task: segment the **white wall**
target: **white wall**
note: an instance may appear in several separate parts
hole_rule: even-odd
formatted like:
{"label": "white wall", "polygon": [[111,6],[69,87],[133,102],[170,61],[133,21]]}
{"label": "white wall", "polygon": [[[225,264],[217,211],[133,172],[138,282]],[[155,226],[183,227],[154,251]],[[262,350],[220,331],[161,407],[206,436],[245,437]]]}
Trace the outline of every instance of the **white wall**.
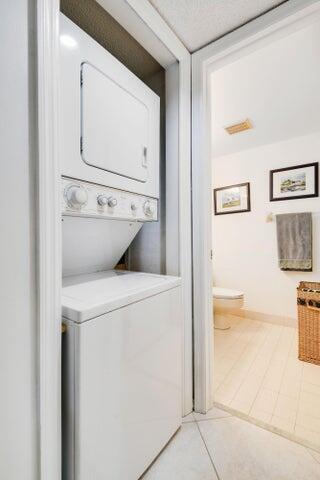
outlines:
{"label": "white wall", "polygon": [[[296,317],[296,287],[300,280],[320,280],[320,198],[273,202],[269,202],[269,171],[278,168],[319,161],[320,157],[320,132],[310,135],[272,144],[266,145],[213,159],[213,188],[249,181],[251,185],[251,212],[217,216],[213,217],[213,277],[215,285],[243,290],[245,294],[245,309],[258,312],[289,317]],[[313,273],[284,272],[279,269],[277,259],[276,222],[266,223],[267,212],[279,213],[300,212],[313,211],[318,213],[313,216],[314,226],[314,269]]]}
{"label": "white wall", "polygon": [[37,480],[37,446],[36,435],[38,427],[36,413],[36,350],[37,352],[35,301],[36,288],[35,284],[34,203],[33,198],[35,190],[34,184],[36,159],[34,145],[35,122],[34,40],[35,2],[30,0],[3,0],[1,4],[0,29],[0,50],[1,70],[0,109],[1,175],[0,204],[1,231],[0,240],[0,295],[1,317],[0,353],[0,478],[4,480]]}

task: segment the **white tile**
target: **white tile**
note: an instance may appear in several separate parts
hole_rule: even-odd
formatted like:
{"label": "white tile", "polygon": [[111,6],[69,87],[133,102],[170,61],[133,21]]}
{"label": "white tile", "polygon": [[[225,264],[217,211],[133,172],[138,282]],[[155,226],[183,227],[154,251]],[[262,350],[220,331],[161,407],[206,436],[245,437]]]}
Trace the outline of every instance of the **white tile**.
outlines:
{"label": "white tile", "polygon": [[222,382],[218,389],[217,390],[214,394],[214,399],[215,401],[225,405],[229,405],[236,393],[238,388],[238,387],[237,383],[236,385],[232,382]]}
{"label": "white tile", "polygon": [[256,407],[252,407],[252,408],[250,411],[249,416],[256,420],[262,421],[263,422],[269,424],[271,423],[272,414],[262,410],[260,410]]}
{"label": "white tile", "polygon": [[292,341],[290,350],[289,355],[289,356],[293,358],[297,358],[298,356],[298,330],[296,329],[294,329],[294,335]]}
{"label": "white tile", "polygon": [[216,407],[214,407],[208,411],[207,414],[203,414],[194,412],[194,417],[196,421],[200,421],[204,420],[222,418],[231,416],[230,413]]}
{"label": "white tile", "polygon": [[182,425],[181,429],[174,437],[143,477],[144,480],[217,480],[217,477],[201,437],[196,423],[187,423]]}
{"label": "white tile", "polygon": [[242,366],[244,365],[239,363],[237,366],[233,367],[225,378],[225,382],[233,385],[238,389],[246,377],[247,373],[246,369]]}
{"label": "white tile", "polygon": [[304,447],[240,419],[235,417],[201,422],[199,426],[218,473],[221,480],[307,480],[320,480],[320,464],[315,461]]}
{"label": "white tile", "polygon": [[194,414],[193,412],[189,414],[182,418],[182,423],[186,423],[193,422],[195,421]]}
{"label": "white tile", "polygon": [[280,389],[280,393],[287,396],[291,397],[294,399],[298,400],[300,395],[301,385],[301,381],[299,380],[293,380],[289,378],[288,379],[284,377],[281,384]]}
{"label": "white tile", "polygon": [[297,357],[297,345],[298,337],[296,328],[245,319],[241,319],[228,331],[216,335],[215,340],[218,345],[219,356],[215,358],[216,376],[214,397],[216,401],[252,418],[261,421],[291,434],[299,430],[300,439],[302,432],[307,441],[317,440],[320,449],[320,366],[302,362]]}
{"label": "white tile", "polygon": [[299,412],[308,414],[319,419],[320,419],[320,396],[309,392],[303,391],[302,390],[300,395],[299,402]]}
{"label": "white tile", "polygon": [[224,355],[219,361],[215,362],[215,372],[219,375],[227,375],[230,371],[234,365],[237,359],[226,355]]}
{"label": "white tile", "polygon": [[252,399],[240,396],[241,397],[237,397],[232,400],[229,406],[233,409],[237,411],[246,415],[248,415],[252,406]]}
{"label": "white tile", "polygon": [[320,464],[320,452],[314,451],[316,450],[308,449],[309,452],[314,459]]}
{"label": "white tile", "polygon": [[316,432],[310,430],[300,425],[296,424],[294,432],[296,436],[303,440],[310,442],[315,445],[320,445],[320,434]]}
{"label": "white tile", "polygon": [[300,377],[301,377],[302,373],[302,368],[303,370],[304,363],[297,358],[299,357],[291,358],[293,357],[288,357],[287,363],[286,366],[286,375],[291,374],[289,375],[296,374]]}
{"label": "white tile", "polygon": [[[252,409],[255,409],[259,411],[264,411],[272,414],[274,410],[278,396],[278,392],[273,390],[270,390],[266,388],[262,387],[259,391],[255,400],[253,404]],[[250,414],[252,415],[251,411]]]}
{"label": "white tile", "polygon": [[296,425],[297,425],[317,433],[320,434],[320,418],[309,414],[305,412],[298,411],[296,421]]}
{"label": "white tile", "polygon": [[288,433],[294,433],[295,422],[295,418],[291,417],[289,418],[285,418],[274,415],[273,415],[270,423],[273,426]]}
{"label": "white tile", "polygon": [[302,372],[303,366],[299,360],[292,358],[288,357],[286,365],[283,373],[282,382],[280,387],[280,391],[285,394],[288,394],[297,398],[299,395],[301,385],[302,377]]}
{"label": "white tile", "polygon": [[301,391],[310,393],[315,395],[319,395],[320,397],[320,385],[310,384],[312,383],[306,382],[302,382],[301,385]]}
{"label": "white tile", "polygon": [[241,386],[236,393],[230,405],[231,407],[236,409],[237,405],[241,405],[246,406],[246,412],[243,407],[242,411],[245,413],[249,413],[250,409],[252,406],[259,391],[262,382],[262,378],[258,377],[248,376],[248,378],[243,382]]}
{"label": "white tile", "polygon": [[269,354],[265,355],[258,355],[255,361],[250,368],[248,374],[248,376],[258,376],[262,378],[263,378],[269,366],[270,361],[272,353],[273,352],[269,352]]}
{"label": "white tile", "polygon": [[263,382],[263,386],[271,390],[275,390],[279,391],[282,381],[287,359],[287,357],[282,355],[274,355],[271,361]]}
{"label": "white tile", "polygon": [[303,381],[311,383],[320,386],[320,366],[304,362],[303,372],[302,377],[303,377]]}
{"label": "white tile", "polygon": [[291,421],[294,425],[297,413],[298,407],[298,399],[285,395],[279,393],[276,403],[273,414],[281,418],[284,420]]}

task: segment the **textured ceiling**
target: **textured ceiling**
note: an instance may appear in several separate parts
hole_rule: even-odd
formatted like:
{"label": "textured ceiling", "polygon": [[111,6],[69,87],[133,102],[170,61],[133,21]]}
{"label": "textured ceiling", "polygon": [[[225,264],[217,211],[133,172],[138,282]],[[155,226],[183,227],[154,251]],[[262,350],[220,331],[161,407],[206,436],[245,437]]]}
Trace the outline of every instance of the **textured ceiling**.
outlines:
{"label": "textured ceiling", "polygon": [[246,23],[256,17],[285,2],[287,0],[149,0],[188,49],[192,52],[215,40]]}
{"label": "textured ceiling", "polygon": [[[211,102],[212,106],[212,157],[220,157],[260,146],[288,140],[320,131],[320,97],[318,93],[320,82],[320,66],[319,62],[320,42],[320,21],[311,24],[284,37],[276,39],[269,44],[222,67],[212,74]],[[251,119],[254,129],[230,136],[225,132],[224,127],[247,119]],[[259,151],[256,159],[260,160]],[[315,159],[319,153],[315,152]]]}

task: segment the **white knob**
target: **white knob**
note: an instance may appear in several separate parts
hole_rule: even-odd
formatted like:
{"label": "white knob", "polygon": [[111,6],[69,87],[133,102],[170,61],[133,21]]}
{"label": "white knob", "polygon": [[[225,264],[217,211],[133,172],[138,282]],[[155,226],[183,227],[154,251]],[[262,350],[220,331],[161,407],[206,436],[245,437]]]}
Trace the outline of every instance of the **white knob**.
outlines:
{"label": "white knob", "polygon": [[109,197],[108,199],[108,203],[107,201],[109,207],[113,207],[112,208],[116,206],[117,204],[118,203],[116,198],[114,197]]}
{"label": "white knob", "polygon": [[97,199],[97,203],[101,206],[104,206],[108,204],[108,197],[106,195],[100,194],[102,195],[98,195]]}
{"label": "white knob", "polygon": [[136,211],[137,209],[137,204],[133,202],[131,204],[131,209],[132,211]]}
{"label": "white knob", "polygon": [[144,209],[144,213],[148,216],[152,216],[155,212],[155,208],[153,204],[149,201],[146,201],[143,208]]}
{"label": "white knob", "polygon": [[65,194],[67,202],[70,207],[81,207],[87,203],[88,199],[88,195],[86,189],[80,185],[72,185],[66,188]]}

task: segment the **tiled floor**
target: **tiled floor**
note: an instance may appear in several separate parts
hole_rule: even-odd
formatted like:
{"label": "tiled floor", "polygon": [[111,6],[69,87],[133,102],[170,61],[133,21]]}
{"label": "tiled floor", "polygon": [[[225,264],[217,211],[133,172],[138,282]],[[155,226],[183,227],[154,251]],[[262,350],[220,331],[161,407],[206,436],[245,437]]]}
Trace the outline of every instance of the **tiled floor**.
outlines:
{"label": "tiled floor", "polygon": [[233,316],[231,320],[231,329],[224,331],[215,330],[215,401],[220,404],[258,421],[266,423],[277,431],[281,431],[293,438],[297,437],[308,445],[313,446],[320,449],[320,366],[302,362],[297,359],[297,332],[295,328],[255,321]]}
{"label": "tiled floor", "polygon": [[206,415],[192,414],[185,418],[182,427],[143,477],[143,480],[294,480],[320,480],[320,454],[306,448],[298,444],[243,420],[230,415],[224,411],[214,408]]}

